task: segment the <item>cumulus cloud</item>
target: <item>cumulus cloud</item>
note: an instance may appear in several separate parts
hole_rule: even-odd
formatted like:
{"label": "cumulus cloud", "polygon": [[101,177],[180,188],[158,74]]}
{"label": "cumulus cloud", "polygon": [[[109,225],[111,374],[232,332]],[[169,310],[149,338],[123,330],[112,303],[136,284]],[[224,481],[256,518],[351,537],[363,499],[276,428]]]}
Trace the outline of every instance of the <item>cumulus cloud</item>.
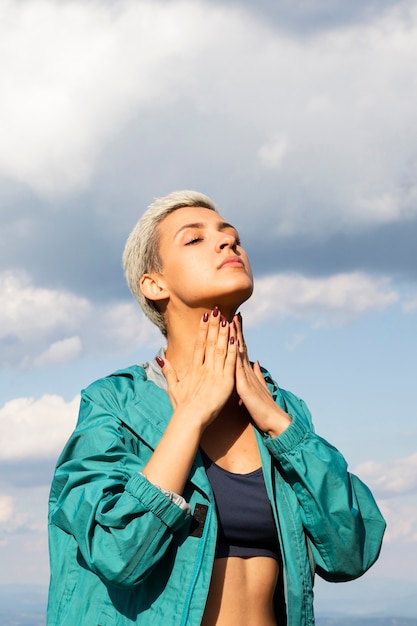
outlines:
{"label": "cumulus cloud", "polygon": [[391,288],[387,279],[373,278],[363,273],[354,272],[321,278],[311,278],[296,274],[279,274],[260,279],[255,283],[255,291],[252,299],[245,307],[245,320],[250,324],[259,323],[262,319],[291,317],[312,319],[315,325],[324,325],[336,323],[345,323],[370,311],[383,309],[395,303],[400,296]]}
{"label": "cumulus cloud", "polygon": [[376,492],[383,497],[400,495],[406,493],[417,491],[417,453],[407,457],[401,458],[385,464],[369,461],[360,465],[355,471],[372,485]]}
{"label": "cumulus cloud", "polygon": [[0,494],[0,524],[6,523],[11,519],[13,514],[14,506],[13,498],[8,495],[4,495]]}
{"label": "cumulus cloud", "polygon": [[417,543],[417,510],[415,506],[415,498],[417,491],[417,453],[407,456],[383,462],[367,461],[355,467],[354,472],[369,485],[376,498],[387,523],[387,528],[384,541],[388,543],[404,542],[406,544]]}
{"label": "cumulus cloud", "polygon": [[39,367],[54,364],[65,364],[77,359],[84,349],[94,353],[107,353],[112,350],[125,351],[152,341],[159,337],[158,331],[145,321],[135,302],[125,303],[94,304],[88,300],[65,291],[34,286],[27,274],[10,272],[0,273],[0,326],[1,366]]}
{"label": "cumulus cloud", "polygon": [[276,136],[269,139],[258,151],[258,158],[263,167],[267,169],[279,169],[281,166],[289,148],[287,140],[284,136]]}
{"label": "cumulus cloud", "polygon": [[407,501],[380,500],[379,503],[381,510],[387,522],[387,528],[384,539],[385,543],[394,543],[405,542],[406,544],[417,543],[417,510],[413,502]]}
{"label": "cumulus cloud", "polygon": [[[0,101],[0,119],[5,120],[0,149],[0,171],[8,178],[19,181],[45,195],[69,193],[89,183],[97,162],[106,146],[133,120],[156,110],[160,120],[179,101],[182,109],[199,116],[198,125],[209,119],[218,118],[220,131],[214,142],[216,158],[221,154],[225,135],[241,138],[232,154],[232,181],[243,181],[243,196],[257,180],[266,193],[264,214],[271,218],[278,211],[272,200],[279,197],[279,227],[282,233],[340,230],[416,218],[416,189],[413,176],[417,156],[414,118],[417,96],[414,77],[417,48],[417,8],[414,2],[404,12],[397,7],[358,24],[350,22],[314,37],[290,36],[258,19],[241,7],[203,2],[162,2],[84,3],[77,0],[60,3],[49,0],[29,0],[23,3],[4,2],[0,37],[3,62],[0,68],[9,95]],[[180,160],[186,173],[195,157],[193,151]]]}
{"label": "cumulus cloud", "polygon": [[8,535],[27,525],[28,517],[26,514],[19,510],[18,503],[15,497],[8,494],[0,494],[0,528],[2,536],[0,539],[0,546],[7,544],[7,538],[3,535]]}
{"label": "cumulus cloud", "polygon": [[[81,325],[91,308],[90,303],[84,298],[78,297],[68,292],[34,286],[27,275],[23,273],[3,272],[0,276],[0,343],[2,347],[1,364],[22,364],[28,352],[50,341],[55,344],[55,334],[72,333],[77,325]],[[62,358],[62,347],[49,348],[49,353],[43,355],[44,360],[52,361],[54,357]]]}
{"label": "cumulus cloud", "polygon": [[[36,366],[42,366],[52,364],[60,364],[67,363],[77,358],[80,354],[82,350],[82,344],[81,339],[77,336],[75,336],[52,343],[45,352],[35,358],[33,364]],[[22,365],[26,365],[24,361]]]}
{"label": "cumulus cloud", "polygon": [[404,303],[403,307],[403,311],[406,313],[412,313],[416,311],[417,309],[417,294],[415,297],[411,299]]}
{"label": "cumulus cloud", "polygon": [[0,68],[8,95],[0,101],[0,119],[8,119],[3,129],[0,151],[0,171],[6,176],[28,184],[41,194],[54,195],[77,189],[88,183],[98,154],[108,140],[145,106],[162,98],[167,102],[174,77],[170,71],[181,62],[181,55],[199,47],[198,39],[201,35],[193,27],[201,23],[205,12],[200,5],[184,2],[168,4],[161,2],[125,2],[118,6],[111,3],[86,3],[79,0],[61,3],[50,0],[30,0],[23,3],[3,2],[0,38],[3,61]]}
{"label": "cumulus cloud", "polygon": [[16,337],[20,340],[25,341],[30,333],[44,333],[47,329],[61,326],[71,327],[74,319],[80,320],[90,309],[90,303],[84,298],[80,298],[68,292],[38,287],[33,286],[28,275],[24,273],[7,271],[0,273],[0,321],[1,335],[2,339]]}
{"label": "cumulus cloud", "polygon": [[[2,562],[7,563],[6,576],[11,574],[13,580],[13,569],[20,560],[23,552],[25,556],[20,566],[26,568],[31,563],[31,559],[35,557],[33,573],[37,576],[39,572],[44,570],[43,563],[44,559],[47,554],[46,519],[47,503],[50,484],[40,487],[35,487],[31,485],[23,489],[14,488],[13,495],[7,493],[0,493],[0,546],[2,550]],[[28,556],[32,552],[32,557]],[[6,578],[5,582],[10,582]]]}
{"label": "cumulus cloud", "polygon": [[[56,458],[62,447],[75,425],[78,413],[79,397],[75,397],[72,401],[66,402],[62,397],[55,395],[44,395],[38,399],[30,398],[16,398],[6,403],[0,410],[0,439],[6,443],[0,448],[0,461],[9,461],[17,459],[39,459]],[[14,437],[9,437],[12,432]]]}

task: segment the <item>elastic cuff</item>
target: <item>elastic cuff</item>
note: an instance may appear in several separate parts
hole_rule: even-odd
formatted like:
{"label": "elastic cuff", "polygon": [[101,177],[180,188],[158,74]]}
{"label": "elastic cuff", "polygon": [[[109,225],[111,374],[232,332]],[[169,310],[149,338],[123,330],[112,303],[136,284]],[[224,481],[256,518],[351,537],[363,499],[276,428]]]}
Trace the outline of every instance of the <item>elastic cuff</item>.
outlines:
{"label": "elastic cuff", "polygon": [[276,457],[291,452],[304,438],[309,431],[303,423],[297,417],[290,414],[292,420],[290,424],[283,433],[276,437],[272,438],[269,435],[265,436],[265,444],[272,454]]}
{"label": "elastic cuff", "polygon": [[[170,490],[166,490],[155,484],[151,483],[160,491],[172,502],[181,508],[185,512],[189,515],[191,514],[191,507],[182,496]],[[150,482],[145,475],[141,472],[138,473]]]}
{"label": "elastic cuff", "polygon": [[143,505],[147,509],[159,518],[166,526],[175,530],[181,527],[187,518],[186,513],[182,509],[163,494],[156,486],[151,483],[141,474],[135,473],[130,478],[125,487],[126,491],[139,500]]}

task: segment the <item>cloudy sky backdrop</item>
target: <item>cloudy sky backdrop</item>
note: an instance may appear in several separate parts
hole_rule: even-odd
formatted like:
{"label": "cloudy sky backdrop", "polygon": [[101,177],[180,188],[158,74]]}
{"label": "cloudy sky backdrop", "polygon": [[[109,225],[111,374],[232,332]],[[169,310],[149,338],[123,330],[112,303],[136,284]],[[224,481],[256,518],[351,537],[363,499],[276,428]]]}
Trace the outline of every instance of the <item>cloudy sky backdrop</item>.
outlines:
{"label": "cloudy sky backdrop", "polygon": [[186,1],[172,0],[0,0],[0,583],[48,585],[46,502],[55,460],[77,417],[79,390],[93,380],[120,367],[152,357],[163,339],[142,316],[124,283],[120,258],[128,232],[153,198],[181,188],[198,189],[214,198],[226,218],[236,224],[252,260],[257,283],[253,298],[242,310],[251,356],[270,368],[281,385],[303,397],[313,412],[317,431],[343,451],[353,469],[371,485],[389,524],[380,561],[363,579],[347,585],[317,584],[317,610],[367,614],[378,612],[416,617],[417,561],[417,427],[415,406],[417,337],[417,0],[259,0]]}

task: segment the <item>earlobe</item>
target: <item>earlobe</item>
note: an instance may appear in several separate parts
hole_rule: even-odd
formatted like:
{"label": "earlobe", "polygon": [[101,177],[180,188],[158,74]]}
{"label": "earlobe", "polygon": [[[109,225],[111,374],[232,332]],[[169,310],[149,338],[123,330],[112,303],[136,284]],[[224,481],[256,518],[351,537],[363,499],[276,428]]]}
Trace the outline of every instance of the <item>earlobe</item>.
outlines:
{"label": "earlobe", "polygon": [[146,298],[150,300],[155,301],[163,300],[168,298],[168,293],[161,275],[156,273],[150,274],[144,274],[141,278],[139,283],[141,291]]}

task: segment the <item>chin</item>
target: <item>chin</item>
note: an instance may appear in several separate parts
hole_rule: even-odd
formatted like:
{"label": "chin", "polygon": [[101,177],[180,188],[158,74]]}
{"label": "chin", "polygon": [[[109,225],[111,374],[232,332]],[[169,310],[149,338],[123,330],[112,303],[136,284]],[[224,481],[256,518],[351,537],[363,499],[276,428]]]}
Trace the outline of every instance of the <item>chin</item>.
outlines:
{"label": "chin", "polygon": [[246,286],[246,288],[238,289],[234,291],[227,294],[224,294],[218,298],[218,305],[220,309],[225,308],[230,308],[236,310],[245,302],[250,298],[253,292],[253,285],[249,286],[251,287]]}

